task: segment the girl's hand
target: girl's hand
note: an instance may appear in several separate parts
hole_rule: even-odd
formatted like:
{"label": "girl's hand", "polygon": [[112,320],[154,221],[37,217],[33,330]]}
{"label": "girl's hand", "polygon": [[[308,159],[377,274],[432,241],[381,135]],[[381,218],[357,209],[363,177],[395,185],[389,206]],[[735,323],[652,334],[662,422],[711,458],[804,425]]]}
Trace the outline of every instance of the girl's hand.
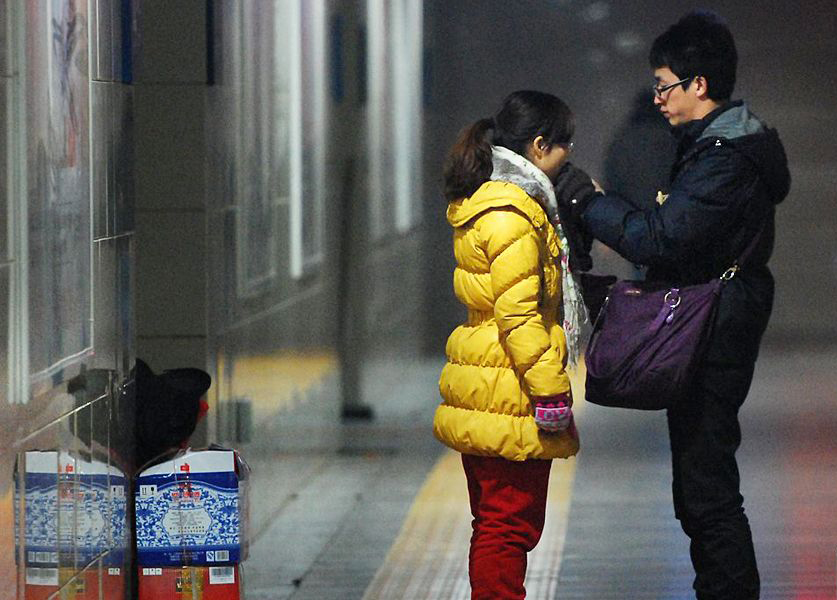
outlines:
{"label": "girl's hand", "polygon": [[540,397],[534,399],[535,419],[538,428],[544,431],[551,432],[559,432],[567,430],[572,422],[571,395],[568,393],[549,397]]}

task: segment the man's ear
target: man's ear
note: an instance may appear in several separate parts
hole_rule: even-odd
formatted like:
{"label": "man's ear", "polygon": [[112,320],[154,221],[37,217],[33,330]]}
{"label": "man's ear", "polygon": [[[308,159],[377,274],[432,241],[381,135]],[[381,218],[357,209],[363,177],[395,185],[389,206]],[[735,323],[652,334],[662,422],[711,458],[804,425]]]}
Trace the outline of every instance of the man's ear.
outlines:
{"label": "man's ear", "polygon": [[696,96],[701,100],[705,100],[709,99],[708,93],[709,91],[709,87],[708,82],[704,76],[697,76],[693,81]]}

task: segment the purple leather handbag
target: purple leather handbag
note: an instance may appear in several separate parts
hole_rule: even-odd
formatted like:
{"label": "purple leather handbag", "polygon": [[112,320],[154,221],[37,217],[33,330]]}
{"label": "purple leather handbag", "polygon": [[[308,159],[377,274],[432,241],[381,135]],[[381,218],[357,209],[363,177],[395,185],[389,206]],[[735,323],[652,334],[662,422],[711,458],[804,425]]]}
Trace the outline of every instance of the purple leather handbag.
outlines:
{"label": "purple leather handbag", "polygon": [[716,279],[708,283],[679,288],[641,281],[620,281],[613,286],[596,323],[585,355],[587,374],[585,399],[598,405],[648,410],[664,409],[678,401],[687,388],[711,334],[723,280]]}
{"label": "purple leather handbag", "polygon": [[585,356],[586,368],[586,400],[604,406],[651,410],[665,409],[675,404],[685,396],[712,333],[722,289],[745,262],[761,238],[762,227],[738,260],[720,277],[707,283],[682,287],[657,282],[621,281],[613,285],[595,323]]}

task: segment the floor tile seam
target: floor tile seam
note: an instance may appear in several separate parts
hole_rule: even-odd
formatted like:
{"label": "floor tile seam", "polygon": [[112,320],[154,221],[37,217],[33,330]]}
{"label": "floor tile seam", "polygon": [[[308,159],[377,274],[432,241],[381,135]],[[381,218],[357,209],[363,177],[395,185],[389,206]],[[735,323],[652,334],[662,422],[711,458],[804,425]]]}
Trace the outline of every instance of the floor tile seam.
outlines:
{"label": "floor tile seam", "polygon": [[[301,584],[299,590],[303,592],[303,587],[308,576],[312,572],[321,564],[322,557],[329,553],[346,528],[349,526],[350,520],[344,518],[314,558],[311,562],[308,569],[299,577]],[[363,502],[363,497],[356,497],[352,506],[346,512],[347,515],[354,507]],[[296,592],[290,596],[288,600],[292,600],[300,592]]]}
{"label": "floor tile seam", "polygon": [[[298,579],[305,579],[308,583],[300,588],[300,598],[304,598],[319,585],[314,579],[325,579],[331,581],[334,576],[327,574],[320,576],[328,566],[323,556],[331,563],[337,554],[337,561],[345,560],[354,565],[351,559],[342,558],[341,547],[347,545],[347,536],[352,536],[354,546],[356,536],[352,534],[353,528],[361,527],[369,518],[369,508],[366,503],[371,499],[372,503],[379,492],[385,494],[386,479],[390,476],[394,468],[399,474],[422,466],[414,463],[413,459],[400,452],[375,462],[367,475],[367,483],[363,484],[362,496],[352,503],[355,508],[347,508],[345,512],[346,516],[334,521],[340,523],[340,527],[331,530],[328,534],[328,542],[321,546],[322,550],[313,561],[307,564],[308,569],[301,568],[297,571],[304,574]],[[363,577],[361,588],[365,588],[368,581],[365,574],[370,568],[360,564],[356,577]],[[386,533],[385,540],[378,543],[389,544],[396,533]],[[370,581],[374,573],[374,569],[367,575]],[[344,459],[344,462],[356,462],[356,459]],[[364,503],[363,507],[357,508],[358,501]],[[415,492],[411,487],[409,497],[413,496]],[[406,462],[406,465],[398,466],[399,462]],[[345,583],[355,585],[355,581]],[[403,500],[398,503],[403,505]]]}
{"label": "floor tile seam", "polygon": [[310,476],[303,479],[305,482],[299,490],[287,495],[279,505],[272,511],[268,515],[260,528],[255,523],[252,531],[256,532],[251,536],[251,545],[255,545],[258,541],[271,527],[278,519],[280,515],[298,499],[301,491],[306,489],[312,485],[317,476],[326,470],[328,460],[324,457],[316,466],[312,467]]}

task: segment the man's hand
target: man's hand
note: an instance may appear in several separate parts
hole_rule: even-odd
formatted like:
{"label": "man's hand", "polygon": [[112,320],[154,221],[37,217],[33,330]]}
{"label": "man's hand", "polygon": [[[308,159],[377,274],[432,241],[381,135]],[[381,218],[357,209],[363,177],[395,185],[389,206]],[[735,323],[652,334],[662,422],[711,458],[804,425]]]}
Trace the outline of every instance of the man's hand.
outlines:
{"label": "man's hand", "polygon": [[555,190],[559,216],[570,247],[570,270],[575,273],[592,270],[592,259],[590,255],[593,240],[584,227],[582,220],[583,213],[589,204],[599,193],[590,177],[582,170],[567,162],[559,173],[556,182]]}
{"label": "man's hand", "polygon": [[555,187],[556,198],[559,205],[569,209],[573,221],[580,221],[581,216],[589,204],[600,192],[601,187],[597,190],[596,185],[590,176],[584,171],[567,161],[557,176]]}

